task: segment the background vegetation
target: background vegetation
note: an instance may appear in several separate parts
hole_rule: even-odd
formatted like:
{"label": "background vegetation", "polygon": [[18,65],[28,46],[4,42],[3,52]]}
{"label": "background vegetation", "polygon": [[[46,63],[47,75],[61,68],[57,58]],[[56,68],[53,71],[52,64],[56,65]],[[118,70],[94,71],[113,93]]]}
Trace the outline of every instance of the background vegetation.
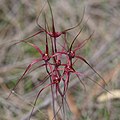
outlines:
{"label": "background vegetation", "polygon": [[[77,40],[78,42],[81,40],[87,38],[94,30],[94,34],[91,40],[87,43],[85,47],[78,52],[78,54],[82,54],[90,63],[104,78],[106,80],[107,86],[105,86],[104,82],[100,79],[93,73],[89,67],[82,63],[78,63],[76,67],[79,71],[83,72],[91,77],[100,84],[101,84],[102,88],[97,84],[92,82],[86,78],[83,79],[86,87],[86,92],[84,88],[74,76],[71,79],[69,90],[67,95],[68,101],[69,106],[71,110],[68,114],[71,119],[82,120],[119,120],[120,116],[120,91],[119,93],[120,85],[120,20],[120,0],[50,0],[51,5],[53,9],[54,18],[57,30],[60,31],[73,26],[77,24],[83,13],[84,6],[85,8],[84,18],[81,24],[86,26]],[[45,73],[45,69],[39,69],[27,75],[24,79],[19,85],[16,91],[17,94],[11,95],[9,100],[4,99],[8,96],[9,91],[13,88],[16,82],[30,62],[30,61],[39,56],[39,54],[32,48],[24,43],[14,46],[10,46],[14,43],[34,33],[39,30],[38,26],[37,26],[35,21],[44,3],[44,0],[0,0],[0,120],[27,120],[32,107],[29,103],[32,103],[34,99],[36,94],[40,88],[33,91],[32,88],[44,77]],[[35,120],[51,120],[52,114],[50,104],[50,90],[46,89],[42,94],[36,106],[35,115],[33,118]],[[44,35],[39,35],[29,40],[42,47],[40,48],[44,50]],[[72,40],[79,30],[79,28],[69,32],[70,36],[68,44]],[[46,6],[44,11],[46,11],[48,24],[51,24],[51,20],[48,6]],[[116,95],[108,97],[102,93],[108,93],[102,87],[103,87],[112,92]],[[38,22],[42,25],[44,25],[43,17],[41,14]],[[59,113],[60,119],[62,119],[62,115]],[[36,111],[38,107],[41,112]],[[87,24],[86,22],[87,18],[89,18]],[[61,41],[62,37],[59,41]]]}

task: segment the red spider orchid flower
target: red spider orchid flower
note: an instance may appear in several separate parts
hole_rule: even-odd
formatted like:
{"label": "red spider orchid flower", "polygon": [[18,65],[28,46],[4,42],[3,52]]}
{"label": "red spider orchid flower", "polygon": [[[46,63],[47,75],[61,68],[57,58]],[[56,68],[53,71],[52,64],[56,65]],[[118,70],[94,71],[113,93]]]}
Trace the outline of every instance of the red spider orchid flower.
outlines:
{"label": "red spider orchid flower", "polygon": [[41,57],[34,60],[29,64],[23,74],[18,80],[16,84],[12,90],[7,98],[8,99],[12,93],[12,91],[14,91],[19,83],[25,76],[30,70],[33,65],[39,62],[43,61],[46,62],[38,67],[43,67],[47,65],[47,62],[51,59],[49,58],[53,56],[51,56],[49,57],[48,47],[47,38],[46,36],[46,50],[43,54],[43,51],[36,45],[29,42],[24,42],[28,44],[38,51],[41,56]]}
{"label": "red spider orchid flower", "polygon": [[[11,91],[7,98],[8,99],[12,93],[14,91],[15,91],[16,88],[20,81],[24,78],[27,73],[28,71],[29,73],[30,68],[35,64],[43,60],[40,58],[33,60],[28,66],[21,77],[20,77],[14,87]],[[46,64],[42,64],[41,67],[45,65]]]}
{"label": "red spider orchid flower", "polygon": [[[58,92],[62,98],[63,96],[63,95],[61,91],[60,84],[61,78],[60,74],[57,69],[56,70],[54,64],[50,65],[52,64],[48,64],[50,71],[47,76],[42,80],[44,81],[36,86],[35,86],[34,90],[35,89],[40,86],[44,84],[42,83],[45,83],[48,78],[51,78],[50,84],[48,84],[43,87],[42,88],[38,93],[36,97],[34,102],[34,106],[35,106],[38,99],[40,95],[43,90],[49,87],[52,87],[52,90],[55,86],[55,90],[56,96],[58,96]],[[32,114],[34,110],[34,108],[33,106],[31,113],[29,117],[29,120],[31,119]],[[55,97],[54,99],[55,95],[54,93],[52,97],[53,97],[52,100],[53,98],[53,103],[54,101]],[[57,116],[56,112],[54,117],[56,120],[56,114]],[[62,99],[64,99],[63,97]],[[53,109],[55,109],[54,107]]]}
{"label": "red spider orchid flower", "polygon": [[68,86],[69,83],[71,74],[76,74],[76,75],[80,81],[83,85],[85,87],[84,83],[82,82],[79,76],[82,76],[83,74],[79,72],[79,74],[73,67],[73,66],[75,62],[71,64],[69,57],[67,60],[68,62],[65,64],[60,64],[65,67],[63,68],[58,68],[59,71],[63,71],[63,73],[61,75],[61,81],[63,81],[64,85],[64,89],[62,94],[61,95],[62,97],[65,96],[66,93],[69,85]]}
{"label": "red spider orchid flower", "polygon": [[55,48],[56,46],[56,38],[61,37],[59,36],[64,35],[64,39],[66,40],[66,36],[67,32],[76,28],[80,25],[83,20],[85,11],[85,7],[83,13],[81,20],[78,22],[79,23],[74,26],[70,28],[64,30],[60,32],[57,32],[55,28],[55,24],[52,10],[51,6],[49,2],[49,0],[47,0],[48,6],[49,6],[52,19],[52,31],[49,30],[48,32],[47,29],[42,27],[38,22],[40,14],[41,14],[45,6],[46,5],[43,6],[40,12],[38,18],[37,16],[36,22],[40,30],[35,33],[32,35],[31,35],[28,37],[15,43],[14,44],[14,45],[25,41],[33,37],[42,33],[44,33],[48,35],[52,38],[53,38],[55,43],[54,44]]}
{"label": "red spider orchid flower", "polygon": [[[8,95],[8,99],[11,94],[13,90],[14,91],[17,86],[19,83],[23,78],[30,70],[33,65],[39,62],[44,61],[44,64],[41,65],[34,69],[34,70],[38,68],[45,67],[46,69],[47,74],[48,74],[42,81],[42,83],[41,83],[34,87],[37,88],[39,86],[43,85],[47,80],[49,77],[50,79],[50,84],[47,85],[42,88],[37,95],[35,100],[34,105],[35,106],[36,103],[39,96],[42,91],[48,87],[51,87],[51,91],[53,91],[53,85],[55,85],[56,89],[56,96],[59,91],[60,96],[61,94],[62,96],[61,91],[59,86],[60,80],[60,75],[61,77],[59,70],[57,70],[58,66],[60,66],[61,65],[60,58],[62,56],[57,53],[50,55],[49,52],[47,38],[47,33],[46,35],[46,41],[45,52],[42,51],[38,46],[34,44],[29,42],[25,42],[24,40],[24,42],[28,44],[38,51],[41,57],[38,59],[33,60],[28,66],[23,74],[17,82],[15,86],[12,90],[9,96]],[[53,102],[54,100],[54,96],[55,96],[53,92],[52,93],[53,98],[52,96]],[[49,63],[53,61],[54,61],[53,59],[55,58],[55,65],[54,63]],[[33,107],[30,118],[31,118],[32,114],[32,113],[34,109],[35,108]]]}
{"label": "red spider orchid flower", "polygon": [[78,60],[78,59],[82,61],[90,67],[99,77],[103,80],[106,85],[107,85],[105,81],[102,77],[89,63],[84,57],[76,55],[76,51],[83,47],[91,38],[94,32],[86,39],[79,43],[76,48],[75,47],[73,51],[72,48],[72,47],[75,41],[80,34],[84,27],[78,32],[78,33],[73,40],[68,50],[63,52],[57,52],[63,54],[70,56],[69,57],[69,61],[71,64],[72,66],[72,59],[75,58]]}

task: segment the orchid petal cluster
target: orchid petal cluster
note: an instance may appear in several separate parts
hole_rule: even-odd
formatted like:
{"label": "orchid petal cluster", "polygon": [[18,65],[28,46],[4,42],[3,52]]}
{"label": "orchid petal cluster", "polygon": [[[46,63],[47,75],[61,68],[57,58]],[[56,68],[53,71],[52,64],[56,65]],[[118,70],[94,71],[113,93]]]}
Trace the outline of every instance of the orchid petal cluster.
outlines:
{"label": "orchid petal cluster", "polygon": [[[52,97],[54,103],[55,96],[56,96],[60,95],[63,102],[66,93],[68,89],[71,75],[74,74],[78,78],[82,85],[84,85],[83,81],[79,78],[84,74],[79,72],[74,68],[74,66],[78,60],[83,62],[89,66],[102,80],[104,80],[96,71],[88,62],[85,58],[81,56],[76,54],[76,52],[84,46],[91,38],[93,34],[93,33],[87,38],[77,43],[77,47],[76,45],[75,47],[74,44],[82,31],[84,28],[83,26],[71,42],[72,41],[69,47],[68,47],[67,43],[67,39],[66,35],[70,30],[74,29],[80,25],[83,19],[83,16],[82,18],[78,24],[71,28],[66,29],[61,32],[57,32],[55,28],[54,19],[52,9],[48,0],[47,1],[47,2],[49,6],[52,18],[52,31],[49,30],[49,28],[48,24],[46,20],[46,16],[44,16],[45,18],[45,28],[42,27],[37,23],[39,27],[39,31],[36,33],[27,38],[16,43],[14,44],[17,44],[23,42],[29,45],[35,49],[40,55],[40,58],[38,58],[32,61],[28,66],[21,77],[19,79],[14,87],[8,97],[9,98],[12,93],[12,91],[14,91],[21,80],[28,74],[31,69],[33,65],[41,62],[42,64],[37,68],[45,68],[46,70],[47,75],[46,76],[39,85],[36,86],[35,88],[40,86],[40,85],[43,86],[42,88],[37,95],[36,99],[35,97],[34,107],[35,106],[38,99],[38,98],[43,90],[49,87],[51,87]],[[39,46],[29,42],[27,40],[41,33],[44,33],[45,35],[45,51],[41,50]],[[64,40],[63,44],[59,44],[57,41],[59,37],[60,37],[63,36]],[[43,84],[48,80],[49,80],[49,84],[45,85]],[[29,119],[31,118],[34,108],[33,106],[33,108]],[[48,36],[50,39],[49,43],[48,41]],[[57,46],[61,46],[60,47],[59,50]],[[64,87],[61,87],[61,83],[62,85]],[[74,49],[73,50],[73,45],[74,47]],[[53,89],[54,87],[54,91]]]}

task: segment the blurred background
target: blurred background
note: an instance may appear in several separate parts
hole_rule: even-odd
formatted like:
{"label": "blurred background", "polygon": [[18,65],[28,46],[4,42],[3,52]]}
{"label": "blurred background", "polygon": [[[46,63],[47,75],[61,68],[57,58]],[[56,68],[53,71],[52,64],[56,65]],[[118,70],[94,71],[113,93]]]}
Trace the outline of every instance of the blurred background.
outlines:
{"label": "blurred background", "polygon": [[[89,37],[92,32],[94,33],[91,39],[85,46],[85,47],[78,51],[78,55],[80,54],[85,57],[101,76],[106,80],[107,86],[105,84],[88,66],[83,63],[77,62],[75,69],[94,79],[95,82],[93,82],[89,79],[83,77],[82,79],[86,87],[86,90],[83,86],[77,79],[75,76],[72,76],[70,80],[69,89],[66,95],[68,105],[70,109],[66,115],[69,120],[120,120],[120,48],[120,0],[49,0],[53,11],[54,16],[55,24],[57,31],[61,31],[76,25],[79,21],[83,18],[81,25],[77,28],[69,32],[68,44],[72,41],[82,26],[86,26],[85,27],[74,46],[80,41],[84,39]],[[40,11],[44,5],[45,1],[43,0],[0,0],[0,120],[27,120],[31,111],[34,99],[40,88],[33,90],[34,86],[42,80],[46,74],[44,69],[38,69],[25,76],[23,80],[19,84],[14,94],[10,96],[9,100],[4,99],[8,96],[10,91],[15,85],[17,81],[23,73],[25,69],[32,60],[39,57],[39,54],[30,46],[24,43],[21,43],[17,45],[13,45],[14,43],[27,37],[33,34],[39,30],[39,28],[36,23],[36,18],[40,16],[38,21],[40,25],[44,27],[44,22],[43,15],[38,16]],[[51,108],[50,89],[46,89],[41,95],[39,99],[35,108],[34,117],[33,115],[32,120],[52,120],[53,116],[52,110]],[[45,40],[44,39],[44,34],[42,34],[28,40],[40,46],[40,48],[44,51]],[[51,23],[51,17],[49,8],[47,3],[43,11],[47,17],[47,21],[50,27]],[[59,112],[59,119],[63,120],[63,115]],[[63,39],[59,37],[59,43],[62,43]]]}

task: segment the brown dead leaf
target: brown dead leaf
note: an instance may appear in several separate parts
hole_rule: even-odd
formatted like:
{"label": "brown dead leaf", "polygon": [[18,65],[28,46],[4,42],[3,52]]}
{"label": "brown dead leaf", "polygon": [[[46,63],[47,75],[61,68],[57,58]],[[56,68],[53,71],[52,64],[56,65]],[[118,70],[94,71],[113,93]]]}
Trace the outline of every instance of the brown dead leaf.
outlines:
{"label": "brown dead leaf", "polygon": [[[84,102],[81,108],[85,108],[89,105],[87,104],[91,102],[89,101],[93,101],[91,100],[96,96],[97,96],[102,92],[105,85],[105,83],[106,82],[107,83],[109,83],[111,79],[112,82],[113,81],[115,80],[111,78],[113,78],[117,75],[115,74],[118,74],[118,72],[120,69],[120,64],[118,64],[115,68],[110,70],[108,73],[103,76],[103,77],[105,81],[105,82],[104,82],[104,81],[100,80],[99,79],[98,84],[97,84],[95,84],[86,97]],[[102,87],[101,87],[98,85],[99,83]]]}
{"label": "brown dead leaf", "polygon": [[[111,90],[111,91],[109,91],[110,93],[103,93],[103,94],[101,94],[97,99],[98,102],[105,102],[109,100],[112,100],[112,99],[120,99],[120,90]],[[111,94],[110,93],[111,93]]]}
{"label": "brown dead leaf", "polygon": [[75,119],[77,120],[80,116],[80,112],[75,102],[74,98],[70,92],[68,90],[67,97],[67,101],[71,111],[73,114]]}
{"label": "brown dead leaf", "polygon": [[48,112],[48,116],[49,120],[52,120],[54,117],[53,111],[50,105],[47,110]]}
{"label": "brown dead leaf", "polygon": [[[99,95],[100,93],[103,89],[103,88],[98,85],[99,84],[104,87],[105,85],[105,83],[106,81],[106,84],[110,82],[110,79],[111,81],[115,79],[111,79],[113,78],[114,78],[116,71],[118,71],[120,70],[120,64],[118,64],[115,68],[111,70],[104,76],[103,77],[105,81],[104,83],[104,81],[103,80],[99,80],[99,81],[97,85],[96,83],[95,85],[91,91],[90,94],[91,92],[90,96],[93,97]],[[119,72],[117,72],[117,73],[118,73]]]}

